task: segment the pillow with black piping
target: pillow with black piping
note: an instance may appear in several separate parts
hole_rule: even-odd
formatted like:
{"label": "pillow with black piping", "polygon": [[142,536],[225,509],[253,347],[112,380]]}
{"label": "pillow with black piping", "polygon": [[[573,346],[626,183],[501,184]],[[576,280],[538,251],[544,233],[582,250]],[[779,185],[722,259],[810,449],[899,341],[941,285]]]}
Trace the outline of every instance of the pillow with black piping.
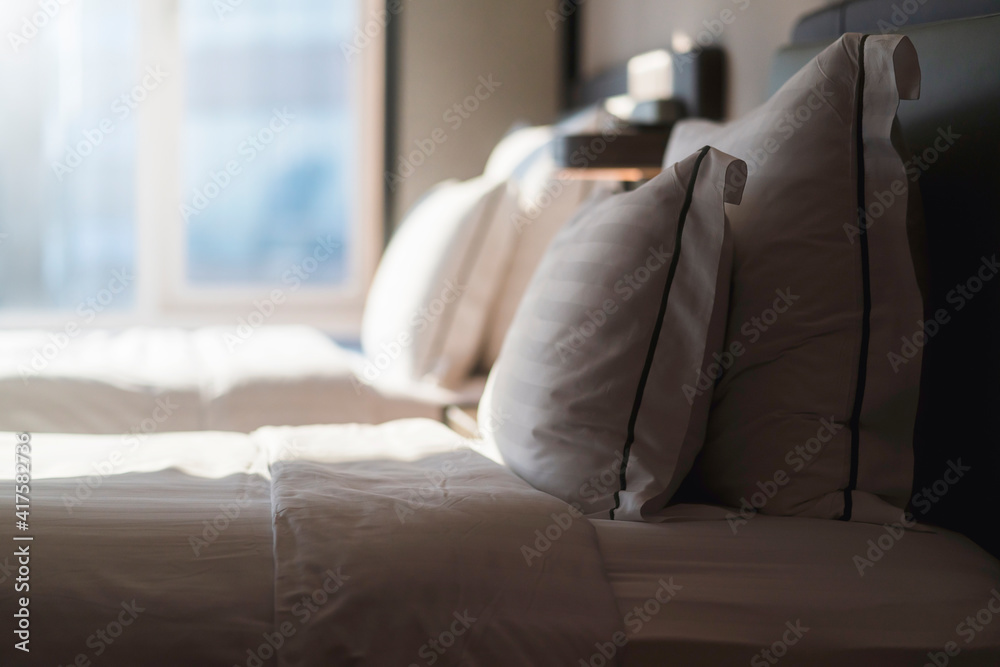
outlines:
{"label": "pillow with black piping", "polygon": [[479,409],[480,429],[513,471],[537,488],[570,503],[587,516],[612,519],[655,520],[688,471],[702,442],[709,398],[688,399],[681,387],[696,382],[698,370],[720,349],[725,324],[731,256],[724,202],[739,203],[743,185],[729,187],[725,183],[745,181],[745,163],[706,146],[634,191],[611,196],[594,207],[586,207],[562,227],[546,251],[519,306],[491,374]]}
{"label": "pillow with black piping", "polygon": [[920,75],[915,48],[906,36],[846,34],[806,65],[763,105],[734,122],[681,121],[673,130],[664,164],[683,158],[692,148],[708,143],[747,161],[749,174],[742,205],[731,214],[734,243],[733,287],[725,348],[714,369],[707,370],[696,390],[714,394],[706,441],[689,480],[705,500],[739,508],[744,520],[755,512],[877,522],[897,520],[910,495],[913,469],[913,434],[920,378],[920,352],[903,345],[922,325],[922,302],[907,230],[917,211],[903,160],[893,143],[892,128],[900,99],[914,99],[919,95]]}

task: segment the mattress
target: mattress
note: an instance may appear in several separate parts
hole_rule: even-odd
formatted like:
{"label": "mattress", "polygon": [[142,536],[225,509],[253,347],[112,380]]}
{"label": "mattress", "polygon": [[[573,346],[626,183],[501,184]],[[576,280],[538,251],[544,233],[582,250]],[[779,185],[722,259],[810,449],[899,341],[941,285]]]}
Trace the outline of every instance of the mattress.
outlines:
{"label": "mattress", "polygon": [[39,331],[5,331],[0,338],[0,430],[106,434],[211,430],[249,432],[262,426],[352,422],[376,423],[403,418],[441,418],[442,406],[474,398],[482,383],[475,381],[458,393],[427,385],[401,386],[358,381],[363,360],[359,353],[340,347],[318,330],[297,326],[261,327],[242,339],[230,329],[218,327],[191,331],[162,328],[135,328],[118,332],[94,331],[71,337]]}
{"label": "mattress", "polygon": [[[734,521],[725,509],[703,506],[678,506],[668,510],[666,523],[652,524],[595,520],[603,559],[630,640],[625,648],[625,665],[774,665],[869,665],[876,666],[941,664],[1000,665],[1000,562],[960,535],[930,528],[901,531],[897,527],[828,520],[755,516],[743,522]],[[671,583],[676,594],[665,605],[654,601]]]}

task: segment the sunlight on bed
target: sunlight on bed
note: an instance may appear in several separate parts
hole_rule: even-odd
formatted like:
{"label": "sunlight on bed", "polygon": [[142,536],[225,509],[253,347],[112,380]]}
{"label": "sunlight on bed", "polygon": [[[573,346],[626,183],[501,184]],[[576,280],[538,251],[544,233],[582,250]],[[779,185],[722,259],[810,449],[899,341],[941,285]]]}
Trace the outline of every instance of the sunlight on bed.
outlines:
{"label": "sunlight on bed", "polygon": [[[208,479],[218,479],[239,474],[269,476],[264,455],[245,434],[206,432],[194,435],[179,433],[151,434],[136,433],[117,436],[70,435],[58,434],[32,434],[32,480],[85,477],[103,480],[109,477],[131,473],[147,473],[168,470],[176,470],[189,476]],[[13,479],[15,464],[14,450],[18,440],[15,433],[0,433],[0,480]]]}

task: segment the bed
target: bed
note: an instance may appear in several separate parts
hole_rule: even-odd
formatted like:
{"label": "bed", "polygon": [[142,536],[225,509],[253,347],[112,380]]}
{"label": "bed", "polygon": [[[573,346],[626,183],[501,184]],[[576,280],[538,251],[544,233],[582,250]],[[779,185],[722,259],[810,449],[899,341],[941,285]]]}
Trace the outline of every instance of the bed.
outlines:
{"label": "bed", "polygon": [[482,381],[471,377],[466,386],[455,391],[422,384],[369,383],[360,381],[364,358],[359,352],[340,346],[320,331],[303,326],[265,326],[235,348],[226,343],[232,329],[220,327],[191,330],[150,328],[82,333],[38,372],[22,372],[36,350],[44,350],[52,334],[41,331],[5,331],[0,338],[0,429],[42,432],[117,434],[210,430],[248,432],[271,423],[293,425],[347,421],[379,423],[393,419],[423,417],[440,419],[444,405],[474,401]]}
{"label": "bed", "polygon": [[[901,531],[881,558],[868,552],[888,533],[881,526],[759,516],[735,534],[723,510],[706,506],[676,505],[665,525],[583,519],[562,502],[533,489],[470,442],[430,420],[405,420],[377,426],[270,427],[250,433],[156,434],[134,451],[113,436],[35,435],[30,444],[34,470],[28,531],[28,559],[30,664],[187,664],[191,665],[428,664],[527,665],[607,664],[658,665],[666,658],[683,665],[746,664],[770,648],[775,656],[788,649],[787,664],[911,665],[955,640],[968,664],[992,664],[1000,650],[1000,624],[986,624],[965,644],[980,609],[1000,608],[1000,564],[964,537],[944,530]],[[19,608],[13,586],[19,565],[14,547],[4,553],[0,606],[8,620]],[[12,478],[17,435],[0,434],[0,478]],[[859,578],[856,556],[881,559]],[[5,664],[19,656],[8,640],[0,650]],[[3,525],[14,525],[13,510],[5,503]]]}
{"label": "bed", "polygon": [[[0,649],[3,662],[70,664],[304,665],[311,664],[433,665],[830,665],[1000,664],[1000,568],[994,521],[984,515],[999,468],[995,456],[995,412],[980,408],[996,397],[996,287],[973,310],[972,332],[956,328],[938,341],[925,373],[918,437],[940,438],[941,459],[917,462],[931,471],[957,456],[972,466],[970,481],[947,495],[918,527],[756,515],[736,525],[730,508],[691,503],[670,506],[659,524],[583,518],[573,507],[531,487],[498,462],[498,452],[429,420],[407,420],[378,425],[283,426],[248,431],[144,434],[141,447],[122,435],[32,435],[32,479],[30,524],[18,533],[10,501],[0,513],[6,534],[22,538],[1,559],[0,609],[7,620],[29,608],[30,662],[7,641]],[[945,285],[996,244],[996,219],[985,183],[996,183],[996,165],[980,152],[995,147],[997,96],[996,43],[999,15],[951,23],[904,27],[923,54],[925,115],[900,115],[905,130],[919,134],[956,120],[966,108],[979,141],[956,145],[942,167],[967,158],[978,167],[955,202],[952,179],[930,170],[921,180],[930,232],[967,221],[969,229],[931,244],[932,284]],[[25,436],[0,435],[0,484],[12,499],[17,452]],[[779,53],[774,76],[779,80],[820,47],[805,43]],[[988,355],[972,369],[948,364],[965,353],[962,333]],[[979,73],[978,86],[961,85],[962,96],[948,94],[958,66]],[[18,576],[30,578],[30,606],[10,586]],[[13,552],[29,546],[28,572],[18,572]],[[957,418],[943,413],[965,399]]]}
{"label": "bed", "polygon": [[[30,568],[30,664],[72,664],[78,655],[108,664],[216,665],[231,664],[325,664],[420,664],[436,652],[444,664],[486,664],[528,664],[544,656],[550,664],[565,664],[569,656],[589,650],[589,637],[610,636],[617,630],[612,592],[604,576],[592,526],[570,517],[562,503],[535,490],[475,450],[441,424],[420,419],[377,426],[272,427],[251,433],[157,434],[116,464],[124,446],[111,436],[38,435],[31,442],[34,472],[29,529]],[[521,548],[556,521],[567,521],[550,547],[529,565]],[[15,436],[4,434],[3,477],[13,474]],[[16,612],[11,573],[0,594],[6,618]],[[6,665],[18,655],[7,640],[0,652]],[[4,566],[18,568],[15,557],[5,555]],[[14,519],[4,507],[5,526]]]}

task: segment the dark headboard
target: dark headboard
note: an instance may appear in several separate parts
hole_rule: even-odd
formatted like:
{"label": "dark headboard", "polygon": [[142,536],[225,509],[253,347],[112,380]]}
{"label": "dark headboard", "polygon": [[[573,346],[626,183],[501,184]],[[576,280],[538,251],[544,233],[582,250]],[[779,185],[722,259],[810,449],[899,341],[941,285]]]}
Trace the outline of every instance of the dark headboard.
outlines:
{"label": "dark headboard", "polygon": [[[922,7],[898,32],[908,35],[916,47],[923,75],[920,100],[900,103],[898,116],[909,148],[920,161],[911,164],[911,178],[916,175],[922,197],[928,238],[929,284],[927,319],[943,309],[951,320],[926,342],[915,445],[915,494],[941,480],[951,461],[971,468],[928,512],[914,511],[918,519],[961,531],[1000,557],[1000,525],[994,515],[1000,496],[1000,275],[984,260],[1000,254],[1000,40],[1000,15],[932,23],[925,20],[963,10],[978,13],[991,9],[1000,13],[999,2],[912,0],[860,0],[806,16],[795,30],[796,37],[822,35],[821,43],[795,44],[778,53],[771,78],[775,88],[844,30],[881,34],[892,24],[893,7],[916,6]],[[963,297],[957,286],[963,285],[972,298]]]}
{"label": "dark headboard", "polygon": [[847,32],[882,33],[908,26],[1000,13],[1000,0],[855,0],[833,4],[801,18],[793,30],[792,43],[801,43],[833,40]]}

